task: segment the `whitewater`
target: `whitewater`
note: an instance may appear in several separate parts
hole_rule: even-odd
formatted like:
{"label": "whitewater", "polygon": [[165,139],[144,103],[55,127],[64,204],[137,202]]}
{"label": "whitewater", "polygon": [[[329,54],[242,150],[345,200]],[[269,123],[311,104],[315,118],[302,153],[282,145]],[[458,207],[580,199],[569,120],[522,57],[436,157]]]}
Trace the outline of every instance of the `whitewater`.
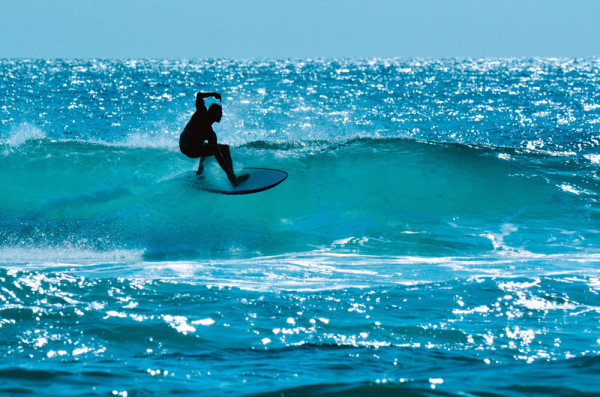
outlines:
{"label": "whitewater", "polygon": [[[0,393],[47,395],[151,395],[207,393],[211,395],[594,395],[600,392],[600,277],[600,59],[321,59],[271,60],[0,60],[0,383]],[[230,145],[235,168],[262,167],[285,170],[290,176],[284,183],[266,192],[234,197],[200,191],[193,181],[197,162],[179,153],[178,137],[194,110],[196,92],[213,90],[223,95],[223,121],[213,126],[221,142]],[[222,171],[213,159],[206,161],[206,178],[218,177]]]}

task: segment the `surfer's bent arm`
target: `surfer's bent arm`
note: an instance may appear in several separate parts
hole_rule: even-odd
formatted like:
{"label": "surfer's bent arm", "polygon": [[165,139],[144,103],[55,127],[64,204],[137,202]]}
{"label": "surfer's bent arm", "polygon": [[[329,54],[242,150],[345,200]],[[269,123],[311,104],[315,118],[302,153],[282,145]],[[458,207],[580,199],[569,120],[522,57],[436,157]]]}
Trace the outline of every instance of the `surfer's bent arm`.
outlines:
{"label": "surfer's bent arm", "polygon": [[214,147],[212,148],[217,149],[218,146],[217,137],[214,131],[211,127],[208,128],[210,129],[205,132],[205,139],[208,143],[208,145]]}
{"label": "surfer's bent arm", "polygon": [[199,92],[198,94],[197,92],[196,103],[196,107],[197,111],[201,110],[206,111],[206,106],[204,102],[204,99],[210,97],[214,97],[220,101],[221,101],[221,96],[219,93],[215,92]]}

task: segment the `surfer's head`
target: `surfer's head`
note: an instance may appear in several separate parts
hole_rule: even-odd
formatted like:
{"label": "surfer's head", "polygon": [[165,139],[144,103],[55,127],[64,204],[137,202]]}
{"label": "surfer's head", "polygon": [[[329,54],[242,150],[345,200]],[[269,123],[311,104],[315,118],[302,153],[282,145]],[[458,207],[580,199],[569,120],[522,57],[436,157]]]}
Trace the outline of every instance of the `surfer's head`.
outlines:
{"label": "surfer's head", "polygon": [[217,104],[213,104],[209,107],[208,112],[208,114],[211,121],[212,122],[220,122],[220,121],[222,117],[222,109],[221,105]]}

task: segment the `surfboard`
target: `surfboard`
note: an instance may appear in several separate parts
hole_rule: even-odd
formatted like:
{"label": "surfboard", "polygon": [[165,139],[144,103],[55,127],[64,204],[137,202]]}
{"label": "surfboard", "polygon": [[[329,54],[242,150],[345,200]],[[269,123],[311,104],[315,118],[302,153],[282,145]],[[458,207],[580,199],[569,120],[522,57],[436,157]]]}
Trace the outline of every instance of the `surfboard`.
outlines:
{"label": "surfboard", "polygon": [[218,178],[214,178],[213,175],[203,175],[196,178],[196,186],[200,189],[209,192],[230,195],[241,195],[261,192],[272,188],[278,185],[286,179],[289,175],[284,171],[265,168],[245,168],[235,173],[238,175],[249,174],[249,178],[245,181],[235,187],[228,181],[226,177]]}

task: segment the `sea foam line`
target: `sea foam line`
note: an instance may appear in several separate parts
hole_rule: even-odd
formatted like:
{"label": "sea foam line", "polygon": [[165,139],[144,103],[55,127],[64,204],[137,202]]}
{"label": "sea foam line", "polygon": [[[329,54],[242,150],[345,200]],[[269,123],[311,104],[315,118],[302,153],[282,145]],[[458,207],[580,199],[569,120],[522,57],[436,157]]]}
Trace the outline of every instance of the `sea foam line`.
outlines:
{"label": "sea foam line", "polygon": [[[600,258],[600,253],[556,254],[540,254],[521,252],[504,255],[468,257],[381,256],[327,251],[316,251],[257,257],[163,261],[144,261],[142,251],[128,250],[118,250],[103,252],[80,250],[55,261],[42,260],[45,251],[39,249],[35,256],[38,261],[16,255],[20,263],[29,263],[25,268],[37,270],[67,268],[85,277],[123,277],[133,279],[196,284],[220,288],[235,288],[252,291],[317,291],[353,288],[369,288],[375,286],[413,286],[454,280],[458,278],[496,278],[509,279],[523,277],[583,276],[588,277],[598,277],[600,270],[594,269]],[[5,249],[0,255],[5,257]]]}

